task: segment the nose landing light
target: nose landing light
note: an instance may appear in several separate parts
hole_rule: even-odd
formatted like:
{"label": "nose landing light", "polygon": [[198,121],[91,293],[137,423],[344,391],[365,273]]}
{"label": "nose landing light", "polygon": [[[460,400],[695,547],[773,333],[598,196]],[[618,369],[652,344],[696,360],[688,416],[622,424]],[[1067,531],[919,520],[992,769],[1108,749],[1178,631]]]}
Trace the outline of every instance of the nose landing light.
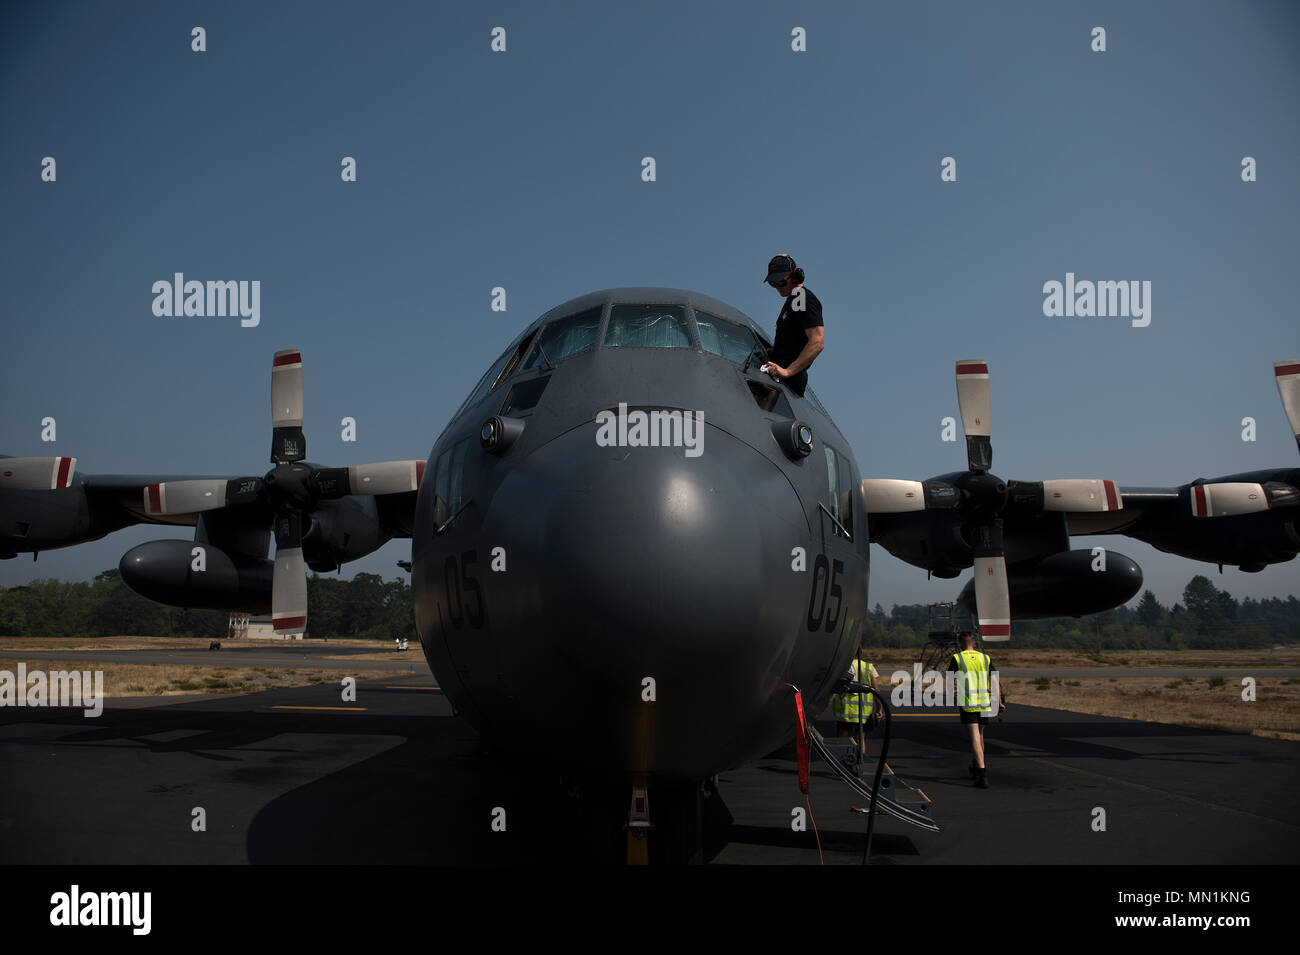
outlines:
{"label": "nose landing light", "polygon": [[807,456],[812,452],[814,439],[811,427],[805,423],[795,420],[786,419],[772,423],[772,433],[784,452],[792,459],[797,460]]}
{"label": "nose landing light", "polygon": [[523,419],[501,416],[494,416],[485,422],[480,431],[480,441],[483,448],[491,453],[501,454],[513,444],[523,432],[526,423]]}

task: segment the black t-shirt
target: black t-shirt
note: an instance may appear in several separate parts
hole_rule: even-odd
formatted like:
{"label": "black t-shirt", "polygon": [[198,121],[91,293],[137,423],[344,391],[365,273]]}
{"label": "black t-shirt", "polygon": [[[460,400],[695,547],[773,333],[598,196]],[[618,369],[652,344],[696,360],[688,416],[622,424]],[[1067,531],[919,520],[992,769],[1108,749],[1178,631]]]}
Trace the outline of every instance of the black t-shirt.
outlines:
{"label": "black t-shirt", "polygon": [[796,360],[809,341],[805,330],[823,325],[822,303],[811,291],[803,287],[803,311],[796,311],[791,308],[792,303],[798,295],[799,289],[785,299],[778,317],[770,357],[772,361],[783,367],[787,367]]}

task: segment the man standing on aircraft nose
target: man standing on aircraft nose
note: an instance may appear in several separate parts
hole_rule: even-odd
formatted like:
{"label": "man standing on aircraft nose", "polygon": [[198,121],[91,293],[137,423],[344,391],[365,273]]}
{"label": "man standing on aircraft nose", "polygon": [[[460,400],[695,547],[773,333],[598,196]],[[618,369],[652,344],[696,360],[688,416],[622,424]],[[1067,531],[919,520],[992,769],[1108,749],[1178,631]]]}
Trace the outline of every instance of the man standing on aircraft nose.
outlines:
{"label": "man standing on aircraft nose", "polygon": [[783,253],[770,259],[766,281],[786,299],[777,320],[773,344],[764,370],[778,380],[783,381],[802,398],[806,389],[808,380],[807,370],[825,347],[821,301],[810,291],[803,287],[804,273],[791,256]]}

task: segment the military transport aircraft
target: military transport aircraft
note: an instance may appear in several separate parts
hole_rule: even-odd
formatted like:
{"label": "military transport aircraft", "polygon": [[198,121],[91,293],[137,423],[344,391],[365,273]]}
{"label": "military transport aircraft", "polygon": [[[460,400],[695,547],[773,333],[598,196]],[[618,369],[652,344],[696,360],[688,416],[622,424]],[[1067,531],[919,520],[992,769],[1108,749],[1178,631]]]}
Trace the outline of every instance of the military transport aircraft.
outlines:
{"label": "military transport aircraft", "polygon": [[[569,780],[600,780],[607,798],[654,820],[665,830],[698,819],[701,782],[772,751],[795,734],[794,687],[814,715],[823,708],[857,648],[867,607],[869,541],[942,578],[975,567],[969,590],[984,641],[1009,639],[1011,618],[1089,614],[1119,606],[1138,592],[1142,574],[1134,562],[1112,551],[1097,571],[1091,550],[1070,550],[1070,535],[1122,533],[1188,558],[1257,570],[1300,553],[1300,468],[1260,471],[1168,488],[1129,488],[1101,478],[1005,482],[992,474],[989,367],[977,359],[956,362],[957,391],[967,448],[967,468],[924,481],[862,478],[848,443],[811,390],[801,397],[761,371],[771,342],[744,313],[703,294],[667,288],[618,288],[582,295],[543,314],[512,341],[446,425],[427,459],[331,469],[305,461],[302,359],[297,350],[276,353],[272,369],[272,469],[258,478],[79,475],[72,458],[0,459],[0,557],[77,544],[141,522],[196,526],[194,540],[143,543],[121,558],[122,579],[150,599],[178,606],[266,612],[279,632],[302,633],[307,619],[305,568],[331,570],[398,537],[410,537],[416,623],[426,658],[451,703],[488,740],[525,752],[525,766],[558,766]],[[1274,367],[1284,407],[1300,447],[1300,361]]]}

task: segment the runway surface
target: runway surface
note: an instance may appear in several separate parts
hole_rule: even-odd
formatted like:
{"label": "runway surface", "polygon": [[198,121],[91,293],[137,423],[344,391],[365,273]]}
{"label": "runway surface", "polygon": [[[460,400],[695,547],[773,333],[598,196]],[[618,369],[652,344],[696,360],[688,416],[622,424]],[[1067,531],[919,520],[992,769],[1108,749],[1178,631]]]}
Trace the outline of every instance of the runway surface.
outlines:
{"label": "runway surface", "polygon": [[[571,863],[580,839],[549,767],[515,764],[483,753],[472,727],[455,716],[427,672],[360,683],[356,704],[341,702],[338,687],[324,685],[174,702],[174,698],[107,706],[101,718],[87,719],[77,710],[0,707],[0,863]],[[1300,743],[1070,713],[1016,705],[1007,722],[988,727],[990,791],[971,788],[965,734],[950,713],[900,713],[888,761],[898,775],[930,796],[942,832],[933,835],[879,816],[871,859],[875,864],[1086,863],[1106,864],[1295,863],[1300,857]],[[792,810],[804,806],[791,747],[720,778],[720,797],[706,803],[706,860],[722,864],[819,862],[815,832],[791,829]],[[848,811],[859,800],[815,763],[810,799],[827,863],[858,863],[862,854],[867,817]],[[492,831],[495,809],[505,809],[506,832]],[[206,832],[191,829],[196,807],[206,814]],[[1092,829],[1097,807],[1105,810],[1106,832]]]}

